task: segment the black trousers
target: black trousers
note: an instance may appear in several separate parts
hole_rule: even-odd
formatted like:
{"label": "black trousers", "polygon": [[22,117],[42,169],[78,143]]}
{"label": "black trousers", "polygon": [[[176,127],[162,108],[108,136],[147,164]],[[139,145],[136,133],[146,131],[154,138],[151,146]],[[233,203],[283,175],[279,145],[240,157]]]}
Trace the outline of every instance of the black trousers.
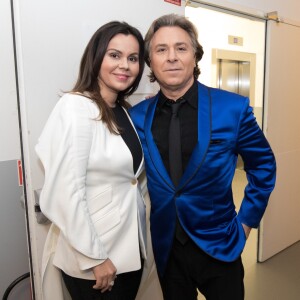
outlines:
{"label": "black trousers", "polygon": [[223,262],[215,259],[208,255],[196,246],[190,239],[183,245],[175,238],[166,270],[163,276],[159,278],[165,300],[197,300],[197,289],[205,296],[207,300],[244,300],[244,285],[243,281],[244,275],[244,270],[242,262],[240,258],[233,262]]}
{"label": "black trousers", "polygon": [[114,285],[111,291],[107,291],[103,293],[99,290],[93,289],[93,285],[95,284],[95,280],[88,280],[77,278],[72,277],[62,272],[63,279],[66,286],[73,300],[134,300],[138,291],[141,279],[142,273],[142,267],[140,270],[121,274],[118,274],[114,282]]}

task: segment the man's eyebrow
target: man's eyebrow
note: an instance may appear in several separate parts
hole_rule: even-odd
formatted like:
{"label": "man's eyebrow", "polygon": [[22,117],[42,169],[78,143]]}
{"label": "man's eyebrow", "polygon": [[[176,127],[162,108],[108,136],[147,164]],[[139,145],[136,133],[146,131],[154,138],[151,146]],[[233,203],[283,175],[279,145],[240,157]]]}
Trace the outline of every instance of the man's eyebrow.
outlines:
{"label": "man's eyebrow", "polygon": [[177,42],[176,45],[185,45],[189,43],[186,42]]}
{"label": "man's eyebrow", "polygon": [[[168,47],[168,44],[162,43],[155,45],[155,49],[157,47]],[[177,42],[176,41],[175,46],[187,45],[189,43],[185,42]]]}
{"label": "man's eyebrow", "polygon": [[166,48],[167,44],[162,43],[158,43],[160,44],[155,45],[155,48],[165,46]]}

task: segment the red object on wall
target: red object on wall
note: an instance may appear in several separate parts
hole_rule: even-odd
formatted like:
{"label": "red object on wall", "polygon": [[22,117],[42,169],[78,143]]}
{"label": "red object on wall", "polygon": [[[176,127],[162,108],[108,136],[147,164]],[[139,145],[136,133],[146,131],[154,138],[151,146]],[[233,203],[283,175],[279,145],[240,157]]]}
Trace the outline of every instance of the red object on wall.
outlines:
{"label": "red object on wall", "polygon": [[165,0],[163,1],[168,2],[176,5],[181,6],[181,0]]}
{"label": "red object on wall", "polygon": [[22,168],[22,164],[21,160],[18,160],[17,163],[18,172],[18,176],[19,186],[23,186],[23,175]]}

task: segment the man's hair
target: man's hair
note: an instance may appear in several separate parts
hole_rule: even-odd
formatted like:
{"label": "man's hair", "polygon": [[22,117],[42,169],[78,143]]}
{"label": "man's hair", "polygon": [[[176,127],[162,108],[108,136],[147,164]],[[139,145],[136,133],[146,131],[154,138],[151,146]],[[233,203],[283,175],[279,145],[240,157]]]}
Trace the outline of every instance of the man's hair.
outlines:
{"label": "man's hair", "polygon": [[[164,15],[154,20],[149,29],[144,39],[145,43],[145,60],[146,64],[150,67],[150,60],[151,42],[154,35],[160,28],[165,27],[178,27],[186,31],[190,38],[195,55],[195,61],[194,76],[196,80],[200,74],[200,68],[198,67],[198,63],[201,59],[204,53],[203,49],[201,45],[198,41],[198,34],[197,30],[193,24],[193,23],[189,21],[186,17],[174,14],[167,14],[169,15]],[[155,76],[151,70],[149,77],[151,82],[157,81],[156,80]]]}

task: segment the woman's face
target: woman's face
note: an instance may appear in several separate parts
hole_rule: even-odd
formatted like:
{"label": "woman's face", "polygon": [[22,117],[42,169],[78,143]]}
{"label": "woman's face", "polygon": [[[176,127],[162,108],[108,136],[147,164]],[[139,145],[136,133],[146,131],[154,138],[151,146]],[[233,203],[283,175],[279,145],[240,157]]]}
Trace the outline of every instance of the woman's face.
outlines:
{"label": "woman's face", "polygon": [[109,43],[99,72],[99,82],[101,93],[101,95],[108,104],[113,104],[110,106],[114,106],[114,102],[116,101],[118,93],[126,89],[132,85],[139,73],[139,43],[133,35],[118,34],[112,38]]}

